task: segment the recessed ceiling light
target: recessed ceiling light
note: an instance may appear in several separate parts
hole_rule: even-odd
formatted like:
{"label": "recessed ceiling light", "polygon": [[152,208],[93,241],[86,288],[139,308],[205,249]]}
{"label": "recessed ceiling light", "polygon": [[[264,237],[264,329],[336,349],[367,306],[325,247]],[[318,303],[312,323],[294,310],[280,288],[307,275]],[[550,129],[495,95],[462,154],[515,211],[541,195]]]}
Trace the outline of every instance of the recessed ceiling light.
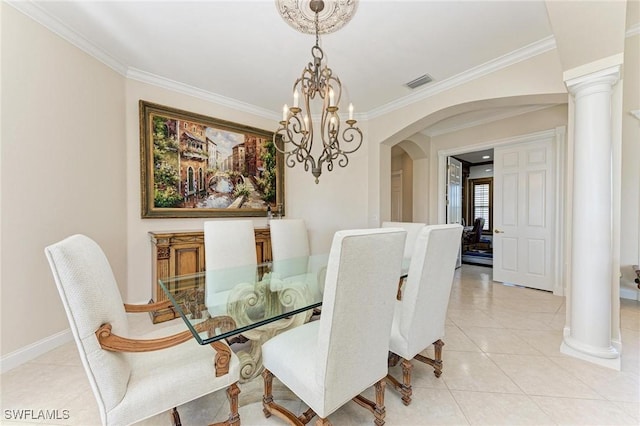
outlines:
{"label": "recessed ceiling light", "polygon": [[485,155],[481,157],[483,158],[481,159],[488,159],[492,157],[489,155]]}
{"label": "recessed ceiling light", "polygon": [[489,172],[493,170],[491,168],[487,168],[486,170],[485,168],[485,172]]}

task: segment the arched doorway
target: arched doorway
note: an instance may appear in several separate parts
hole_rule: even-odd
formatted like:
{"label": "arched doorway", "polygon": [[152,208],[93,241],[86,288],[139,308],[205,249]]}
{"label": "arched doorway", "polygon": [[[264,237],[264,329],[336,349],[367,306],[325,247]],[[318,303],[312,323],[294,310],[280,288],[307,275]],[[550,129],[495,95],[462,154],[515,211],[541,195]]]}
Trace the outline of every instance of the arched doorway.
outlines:
{"label": "arched doorway", "polygon": [[391,147],[390,206],[390,220],[405,222],[421,222],[425,220],[428,209],[427,189],[428,161],[425,145],[413,138],[399,142]]}

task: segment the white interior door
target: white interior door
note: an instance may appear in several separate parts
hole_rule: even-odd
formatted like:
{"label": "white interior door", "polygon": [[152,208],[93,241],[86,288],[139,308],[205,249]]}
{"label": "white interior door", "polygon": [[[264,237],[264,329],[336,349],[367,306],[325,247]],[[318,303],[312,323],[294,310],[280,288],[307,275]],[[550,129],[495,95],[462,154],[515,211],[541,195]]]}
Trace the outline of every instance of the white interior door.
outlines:
{"label": "white interior door", "polygon": [[447,185],[447,223],[456,223],[460,224],[462,219],[462,163],[458,160],[452,157],[448,157],[447,162],[448,162]]}
{"label": "white interior door", "polygon": [[402,192],[402,170],[397,172],[393,172],[391,176],[391,221],[399,222],[403,221],[403,211],[402,207],[403,201]]}
{"label": "white interior door", "polygon": [[[447,223],[452,224],[454,223],[461,224],[462,220],[462,163],[458,160],[452,157],[447,157]],[[461,243],[458,255],[458,259],[456,263],[456,267],[461,266]]]}
{"label": "white interior door", "polygon": [[533,142],[494,148],[494,181],[493,280],[503,282],[507,282],[543,290],[553,290],[555,273],[554,256],[554,239],[555,225],[554,220],[555,198],[553,193],[555,182],[554,140],[550,137]]}

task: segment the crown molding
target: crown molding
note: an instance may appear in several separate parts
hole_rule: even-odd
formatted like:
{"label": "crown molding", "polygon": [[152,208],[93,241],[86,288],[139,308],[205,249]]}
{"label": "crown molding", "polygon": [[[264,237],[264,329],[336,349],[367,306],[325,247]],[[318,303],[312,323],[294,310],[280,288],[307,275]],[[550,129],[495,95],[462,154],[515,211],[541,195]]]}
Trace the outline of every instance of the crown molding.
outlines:
{"label": "crown molding", "polygon": [[135,80],[169,90],[187,95],[234,109],[252,114],[278,122],[279,115],[270,110],[258,107],[248,103],[243,102],[176,81],[144,71],[133,68],[129,68],[125,75],[127,79]]}
{"label": "crown molding", "polygon": [[383,115],[403,107],[430,97],[442,92],[471,81],[499,70],[557,48],[554,36],[549,36],[537,42],[532,43],[524,47],[485,63],[445,80],[430,85],[424,89],[404,97],[396,101],[391,102],[370,111],[366,116],[370,119]]}
{"label": "crown molding", "polygon": [[31,1],[5,0],[8,4],[75,46],[106,65],[121,75],[125,75],[128,67],[119,60],[102,50],[75,31],[59,20],[53,17],[40,6],[36,3]]}

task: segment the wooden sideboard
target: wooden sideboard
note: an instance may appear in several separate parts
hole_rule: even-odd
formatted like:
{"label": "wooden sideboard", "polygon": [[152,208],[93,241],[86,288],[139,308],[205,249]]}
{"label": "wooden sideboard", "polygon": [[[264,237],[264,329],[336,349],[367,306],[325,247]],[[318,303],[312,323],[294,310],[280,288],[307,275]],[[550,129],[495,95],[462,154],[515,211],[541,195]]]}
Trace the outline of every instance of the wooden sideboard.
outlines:
{"label": "wooden sideboard", "polygon": [[[198,273],[205,270],[205,260],[204,233],[201,229],[194,231],[175,231],[149,232],[152,249],[152,303],[168,300],[158,281],[172,276]],[[271,260],[271,251],[270,232],[269,227],[255,228],[256,254],[258,263],[266,262]],[[158,310],[151,314],[153,324],[177,318],[177,314],[171,309]]]}

